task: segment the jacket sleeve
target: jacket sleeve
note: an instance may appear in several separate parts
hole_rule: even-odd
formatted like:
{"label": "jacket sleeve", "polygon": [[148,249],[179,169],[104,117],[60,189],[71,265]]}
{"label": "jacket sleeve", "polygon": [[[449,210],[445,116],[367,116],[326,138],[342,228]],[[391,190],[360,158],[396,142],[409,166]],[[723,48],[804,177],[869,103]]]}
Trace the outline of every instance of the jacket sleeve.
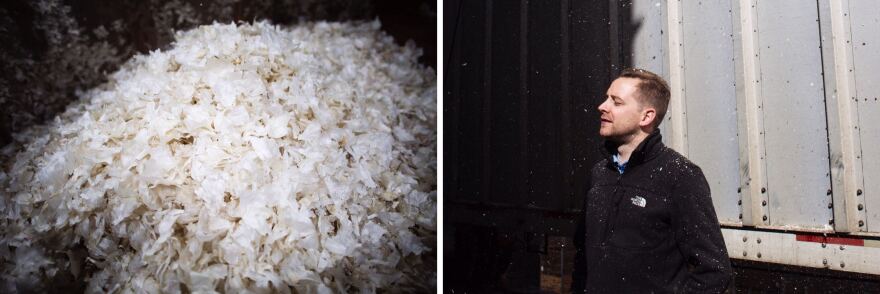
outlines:
{"label": "jacket sleeve", "polygon": [[674,190],[676,213],[674,217],[675,235],[680,251],[689,265],[690,275],[676,292],[689,293],[721,293],[725,291],[731,282],[732,274],[729,258],[711,198],[709,186],[701,170],[693,164],[677,182]]}

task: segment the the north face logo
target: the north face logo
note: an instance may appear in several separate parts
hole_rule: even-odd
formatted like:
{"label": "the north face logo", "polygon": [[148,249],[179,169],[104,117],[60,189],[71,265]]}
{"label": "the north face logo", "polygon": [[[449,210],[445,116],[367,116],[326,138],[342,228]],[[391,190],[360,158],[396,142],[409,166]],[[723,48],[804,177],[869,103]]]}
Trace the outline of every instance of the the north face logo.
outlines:
{"label": "the north face logo", "polygon": [[645,199],[642,197],[638,196],[634,196],[631,200],[632,204],[641,207],[645,207],[646,203],[646,199]]}

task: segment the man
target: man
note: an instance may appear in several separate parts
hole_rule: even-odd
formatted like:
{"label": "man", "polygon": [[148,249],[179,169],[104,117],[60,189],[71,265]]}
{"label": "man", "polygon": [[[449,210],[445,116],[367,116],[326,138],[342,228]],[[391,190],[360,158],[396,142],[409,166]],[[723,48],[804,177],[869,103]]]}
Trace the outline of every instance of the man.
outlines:
{"label": "man", "polygon": [[592,168],[583,216],[579,221],[575,242],[578,248],[572,286],[573,292],[602,293],[719,293],[725,291],[732,279],[730,263],[713,206],[708,184],[700,168],[678,153],[663,145],[658,128],[665,114],[670,97],[668,84],[656,74],[640,69],[627,69],[607,89],[606,99],[598,108],[601,115],[600,135],[605,139],[606,157]]}

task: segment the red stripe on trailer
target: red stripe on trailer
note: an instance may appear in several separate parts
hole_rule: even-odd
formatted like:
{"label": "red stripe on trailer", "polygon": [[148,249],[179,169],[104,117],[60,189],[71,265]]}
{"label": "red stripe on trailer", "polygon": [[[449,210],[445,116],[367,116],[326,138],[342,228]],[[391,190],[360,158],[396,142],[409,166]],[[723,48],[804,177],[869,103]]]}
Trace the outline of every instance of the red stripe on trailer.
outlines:
{"label": "red stripe on trailer", "polygon": [[857,246],[864,246],[864,240],[862,239],[847,238],[837,237],[827,237],[827,243],[832,244],[848,245]]}
{"label": "red stripe on trailer", "polygon": [[797,241],[810,242],[822,243],[843,245],[860,246],[864,246],[864,240],[862,239],[851,238],[837,237],[829,237],[813,235],[796,235]]}
{"label": "red stripe on trailer", "polygon": [[825,243],[825,237],[821,236],[811,235],[796,235],[796,240],[799,241],[806,242],[810,242]]}
{"label": "red stripe on trailer", "polygon": [[864,246],[864,240],[862,239],[849,238],[839,237],[829,237],[813,235],[796,235],[796,241],[809,242],[823,243],[832,244],[847,245],[856,246]]}

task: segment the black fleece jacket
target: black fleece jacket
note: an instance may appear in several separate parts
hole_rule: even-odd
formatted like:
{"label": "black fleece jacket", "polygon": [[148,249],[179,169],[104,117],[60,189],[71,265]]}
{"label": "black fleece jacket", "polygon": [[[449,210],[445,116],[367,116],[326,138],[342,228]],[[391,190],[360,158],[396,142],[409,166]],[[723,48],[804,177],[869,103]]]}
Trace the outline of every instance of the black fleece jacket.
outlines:
{"label": "black fleece jacket", "polygon": [[708,184],[700,168],[675,151],[663,145],[659,132],[655,131],[634,150],[622,175],[618,172],[611,158],[617,146],[606,142],[607,157],[592,168],[589,188],[585,201],[584,214],[579,221],[575,242],[577,249],[572,289],[576,293],[721,293],[728,287],[732,278],[730,263],[711,198]]}

